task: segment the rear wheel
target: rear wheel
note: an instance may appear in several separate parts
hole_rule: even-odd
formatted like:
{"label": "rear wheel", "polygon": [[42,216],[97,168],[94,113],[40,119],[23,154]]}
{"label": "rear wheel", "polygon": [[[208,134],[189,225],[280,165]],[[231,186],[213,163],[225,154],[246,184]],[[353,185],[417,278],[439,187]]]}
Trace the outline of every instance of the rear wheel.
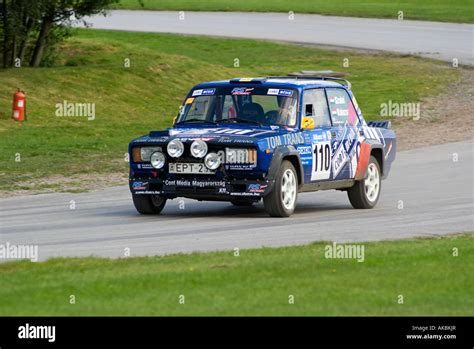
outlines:
{"label": "rear wheel", "polygon": [[380,196],[381,186],[381,173],[379,164],[375,157],[371,155],[367,170],[366,178],[364,180],[358,181],[352,187],[347,190],[349,199],[353,207],[359,209],[370,209],[374,207],[377,203]]}
{"label": "rear wheel", "polygon": [[279,170],[275,180],[275,185],[273,189],[263,200],[265,209],[270,216],[277,217],[288,217],[293,213],[295,209],[298,191],[298,184],[296,170],[290,161],[284,160]]}
{"label": "rear wheel", "polygon": [[132,194],[133,202],[136,209],[140,214],[159,214],[163,209],[166,203],[167,199],[156,195],[138,195]]}

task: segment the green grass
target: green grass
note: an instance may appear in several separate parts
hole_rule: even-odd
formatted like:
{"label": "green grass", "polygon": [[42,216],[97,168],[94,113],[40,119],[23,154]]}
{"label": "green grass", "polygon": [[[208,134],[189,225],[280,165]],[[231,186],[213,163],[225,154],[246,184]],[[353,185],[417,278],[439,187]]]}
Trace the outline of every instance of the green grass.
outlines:
{"label": "green grass", "polygon": [[[57,259],[35,263],[25,261],[0,264],[0,315],[394,315],[474,315],[474,243],[473,234],[440,238],[365,243],[365,261],[360,263],[351,259],[328,259],[324,257],[326,243],[316,243],[304,246],[242,250],[239,257],[233,256],[233,251],[159,257],[146,257],[115,260],[93,258]],[[70,294],[75,296],[76,304],[69,304]],[[185,295],[185,304],[179,304],[179,295]],[[456,246],[460,255],[455,257],[451,254]],[[398,304],[398,295],[403,295],[404,304]],[[289,304],[289,295],[294,295],[294,304]]]}
{"label": "green grass", "polygon": [[[296,70],[327,69],[347,72],[355,93],[367,119],[378,119],[380,104],[389,100],[400,102],[416,102],[422,97],[439,93],[444,85],[458,79],[459,73],[444,63],[406,56],[370,55],[332,51],[286,44],[279,44],[261,41],[221,39],[176,35],[85,30],[78,30],[76,35],[65,43],[58,52],[57,66],[50,68],[20,68],[0,71],[0,190],[37,189],[51,184],[37,184],[38,180],[52,175],[73,176],[84,174],[105,175],[118,172],[127,173],[127,164],[123,158],[130,140],[148,132],[170,126],[187,91],[198,82],[242,76],[263,76],[273,74],[285,74]],[[55,114],[56,104],[65,101],[79,103],[96,103],[96,119],[89,122],[86,117],[59,117]],[[26,91],[28,122],[20,123],[10,120],[12,94],[18,86]],[[349,59],[350,68],[342,68],[344,57]],[[234,68],[234,58],[240,58],[240,68]],[[124,59],[130,59],[131,68],[124,68]],[[21,154],[21,162],[15,162],[15,153]]]}
{"label": "green grass", "polygon": [[[287,12],[292,11],[296,13],[314,13],[326,15],[366,17],[389,18],[397,19],[399,11],[403,11],[405,19],[412,19],[455,22],[474,22],[474,1],[470,0],[406,0],[402,1],[384,0],[292,0],[274,0],[270,1],[254,0],[242,0],[238,1],[226,0],[206,0],[202,1],[192,0],[143,0],[146,10],[174,10],[179,11],[183,10],[202,11],[244,11],[267,12]],[[121,0],[117,8],[126,9],[142,9],[137,0]]]}

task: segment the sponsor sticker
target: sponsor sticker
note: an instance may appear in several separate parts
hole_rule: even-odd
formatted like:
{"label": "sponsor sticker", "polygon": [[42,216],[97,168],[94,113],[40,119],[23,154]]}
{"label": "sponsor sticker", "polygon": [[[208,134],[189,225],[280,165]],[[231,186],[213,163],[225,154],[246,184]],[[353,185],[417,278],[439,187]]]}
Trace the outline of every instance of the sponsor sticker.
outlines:
{"label": "sponsor sticker", "polygon": [[324,133],[317,133],[313,134],[312,143],[321,141],[325,141],[328,140],[328,137],[326,132],[322,132]]}
{"label": "sponsor sticker", "polygon": [[232,95],[250,95],[254,89],[255,88],[240,87],[236,87],[231,91]]}
{"label": "sponsor sticker", "polygon": [[341,143],[341,145],[336,151],[333,157],[333,174],[334,180],[348,160],[349,158],[344,148]]}
{"label": "sponsor sticker", "polygon": [[226,184],[225,181],[221,181],[217,180],[218,181],[198,180],[183,180],[177,179],[179,180],[165,180],[164,183],[165,186],[171,186],[192,187],[225,187]]}
{"label": "sponsor sticker", "polygon": [[226,164],[225,167],[226,170],[239,171],[245,171],[252,170],[254,169],[256,165],[252,164]]}
{"label": "sponsor sticker", "polygon": [[291,90],[280,90],[279,92],[279,96],[288,96],[288,97],[293,95],[293,91]]}
{"label": "sponsor sticker", "polygon": [[277,148],[278,146],[285,145],[293,145],[302,144],[306,143],[304,138],[303,133],[299,132],[297,133],[290,133],[278,136],[275,136],[266,138],[267,143],[267,147],[271,149]]}
{"label": "sponsor sticker", "polygon": [[298,151],[300,155],[311,155],[312,153],[312,146],[310,145],[306,145],[308,146],[299,146],[297,147],[297,151]]}
{"label": "sponsor sticker", "polygon": [[313,150],[311,145],[304,145],[302,146],[297,146],[297,150],[299,153],[302,165],[305,166],[310,166],[312,163],[312,157],[313,155],[312,150]]}
{"label": "sponsor sticker", "polygon": [[192,104],[194,100],[194,98],[187,98],[185,102],[185,104]]}
{"label": "sponsor sticker", "polygon": [[143,182],[137,181],[132,183],[132,189],[135,190],[146,190],[146,188],[148,184],[148,182]]}
{"label": "sponsor sticker", "polygon": [[282,89],[268,89],[267,94],[268,95],[284,96],[289,97],[293,95],[293,91],[292,90]]}
{"label": "sponsor sticker", "polygon": [[146,190],[140,190],[142,191],[137,191],[133,194],[139,195],[143,195],[158,194],[162,194],[163,192],[164,191],[160,191],[152,190],[154,191]]}
{"label": "sponsor sticker", "polygon": [[202,91],[202,95],[214,95],[215,91],[215,89],[203,89]]}
{"label": "sponsor sticker", "polygon": [[230,192],[230,195],[233,196],[258,196],[262,195],[260,193],[246,192]]}
{"label": "sponsor sticker", "polygon": [[137,164],[137,168],[140,169],[154,169],[151,164]]}
{"label": "sponsor sticker", "polygon": [[357,141],[357,134],[355,129],[351,127],[347,127],[346,129],[346,133],[343,140],[346,151],[349,155],[350,157],[352,152],[355,148]]}
{"label": "sponsor sticker", "polygon": [[340,97],[335,96],[331,96],[329,99],[329,102],[337,105],[345,104],[346,103],[344,97],[340,96]]}
{"label": "sponsor sticker", "polygon": [[253,193],[263,193],[267,187],[269,185],[264,184],[260,184],[256,183],[254,184],[250,184],[248,187],[248,192]]}
{"label": "sponsor sticker", "polygon": [[193,97],[198,96],[204,95],[202,96],[214,95],[215,91],[215,89],[213,88],[209,89],[202,89],[194,90],[192,94]]}
{"label": "sponsor sticker", "polygon": [[349,115],[349,111],[348,109],[334,108],[331,111],[332,115],[337,116],[347,116]]}

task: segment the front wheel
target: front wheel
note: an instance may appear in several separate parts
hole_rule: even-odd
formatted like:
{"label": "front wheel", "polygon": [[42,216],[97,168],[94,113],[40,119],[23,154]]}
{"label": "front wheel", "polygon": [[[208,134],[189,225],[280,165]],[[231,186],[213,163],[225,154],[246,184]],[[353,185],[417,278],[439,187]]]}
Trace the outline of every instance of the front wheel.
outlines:
{"label": "front wheel", "polygon": [[144,195],[146,194],[140,195],[132,194],[133,202],[136,209],[140,214],[159,214],[163,209],[166,203],[167,199],[156,195]]}
{"label": "front wheel", "polygon": [[279,170],[275,180],[275,185],[273,189],[263,200],[265,209],[270,216],[277,217],[289,217],[294,212],[296,204],[298,191],[298,183],[296,171],[294,167],[290,161],[284,160]]}
{"label": "front wheel", "polygon": [[353,207],[357,209],[370,209],[374,207],[378,201],[380,196],[381,188],[381,176],[380,167],[377,160],[374,156],[371,155],[367,170],[366,178],[364,180],[358,181],[352,187],[347,190],[349,199]]}

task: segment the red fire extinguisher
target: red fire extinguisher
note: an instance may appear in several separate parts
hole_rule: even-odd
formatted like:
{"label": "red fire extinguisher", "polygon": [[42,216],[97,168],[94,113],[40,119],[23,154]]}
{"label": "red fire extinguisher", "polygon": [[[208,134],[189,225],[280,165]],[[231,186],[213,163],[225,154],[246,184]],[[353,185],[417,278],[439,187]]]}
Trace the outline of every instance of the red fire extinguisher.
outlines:
{"label": "red fire extinguisher", "polygon": [[18,89],[16,93],[13,96],[13,109],[12,118],[17,121],[23,121],[26,119],[25,106],[25,92]]}

